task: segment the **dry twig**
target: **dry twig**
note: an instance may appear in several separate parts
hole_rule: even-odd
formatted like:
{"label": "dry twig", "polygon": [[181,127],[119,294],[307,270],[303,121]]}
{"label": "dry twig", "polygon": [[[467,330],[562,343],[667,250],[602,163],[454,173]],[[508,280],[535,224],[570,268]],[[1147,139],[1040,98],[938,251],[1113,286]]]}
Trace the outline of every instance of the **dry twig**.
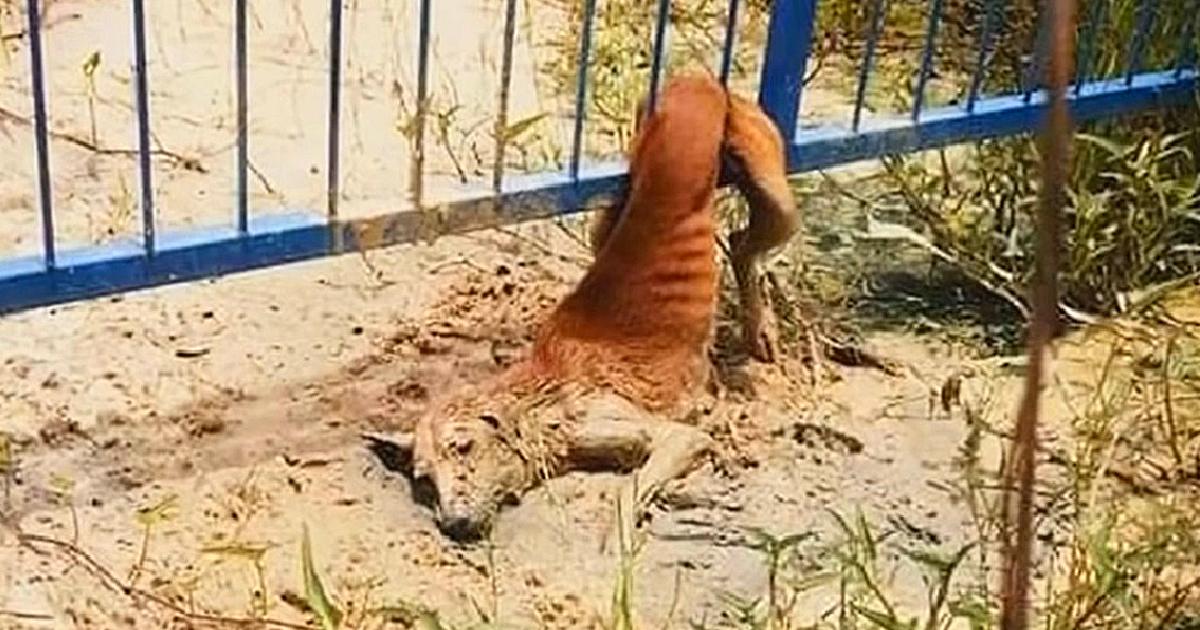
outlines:
{"label": "dry twig", "polygon": [[109,569],[97,561],[93,556],[76,544],[47,536],[16,531],[18,544],[42,554],[49,553],[46,548],[57,551],[82,566],[99,579],[104,586],[115,592],[135,600],[145,601],[167,610],[177,618],[197,623],[216,624],[244,627],[264,627],[281,628],[287,630],[310,630],[310,626],[266,618],[244,618],[191,612],[161,596],[122,581]]}
{"label": "dry twig", "polygon": [[[54,139],[60,140],[99,155],[122,156],[129,157],[138,155],[138,151],[134,149],[116,148],[108,148],[100,146],[89,139],[63,132],[50,131],[49,136]],[[159,148],[150,150],[150,155],[166,158],[184,170],[207,174],[208,170],[198,158],[186,156],[166,149]],[[0,119],[9,121],[24,126],[32,126],[32,121],[27,117],[7,109],[0,107]]]}
{"label": "dry twig", "polygon": [[1049,106],[1041,138],[1042,173],[1043,183],[1037,220],[1036,265],[1032,299],[1032,316],[1028,337],[1029,364],[1026,373],[1024,393],[1018,413],[1012,452],[1005,467],[1004,481],[1007,497],[1004,503],[1005,543],[1001,625],[1004,630],[1025,630],[1028,623],[1028,596],[1030,588],[1033,526],[1032,509],[1035,474],[1036,435],[1042,375],[1047,347],[1058,329],[1058,291],[1057,280],[1061,207],[1065,201],[1065,183],[1070,156],[1072,125],[1066,99],[1066,91],[1074,55],[1074,26],[1075,4],[1073,0],[1055,0],[1049,3],[1050,44],[1046,83],[1049,93]]}

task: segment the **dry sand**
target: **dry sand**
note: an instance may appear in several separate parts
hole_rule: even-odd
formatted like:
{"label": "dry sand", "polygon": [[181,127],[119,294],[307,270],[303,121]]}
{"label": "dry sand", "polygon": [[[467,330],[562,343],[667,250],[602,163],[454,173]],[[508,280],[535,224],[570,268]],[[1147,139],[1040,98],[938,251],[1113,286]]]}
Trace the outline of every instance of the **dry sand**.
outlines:
{"label": "dry sand", "polygon": [[[491,562],[483,549],[458,550],[437,535],[426,512],[412,503],[406,485],[382,469],[355,439],[359,429],[401,427],[440,393],[497,369],[494,356],[524,343],[529,326],[582,269],[534,250],[528,240],[540,237],[551,249],[583,258],[582,248],[550,226],[531,225],[520,239],[493,232],[382,252],[369,259],[382,277],[373,276],[356,256],[128,296],[122,300],[38,310],[1,321],[5,426],[17,437],[21,466],[12,504],[25,529],[71,539],[70,516],[47,491],[55,474],[72,478],[82,546],[122,576],[138,558],[140,536],[134,511],[169,496],[178,496],[174,518],[155,529],[138,584],[170,593],[189,583],[197,610],[248,615],[256,582],[247,560],[202,552],[207,545],[272,544],[263,561],[272,616],[300,619],[276,596],[301,586],[297,553],[302,522],[310,526],[320,569],[343,602],[362,597],[373,579],[372,602],[412,601],[440,607],[453,619],[470,613],[469,597],[487,607],[494,578],[504,622],[569,626],[568,617],[604,611],[617,566],[611,529],[615,475],[573,475],[554,481],[499,519]],[[679,574],[678,615],[716,614],[720,589],[751,593],[763,585],[762,559],[737,545],[754,525],[782,533],[816,528],[827,520],[822,508],[863,509],[874,518],[900,519],[949,542],[962,533],[962,515],[927,485],[947,475],[962,423],[929,415],[927,389],[937,374],[899,379],[868,368],[846,370],[841,381],[814,397],[798,364],[793,378],[769,367],[754,371],[755,401],[734,393],[707,421],[724,442],[721,470],[705,470],[678,489],[677,508],[656,513],[639,566],[639,609],[652,621],[666,618]],[[55,615],[54,624],[107,627],[129,616],[150,628],[166,619],[104,592],[88,572],[7,544],[0,546],[0,608]],[[900,341],[906,354],[926,352],[911,342]]]}
{"label": "dry sand", "polygon": [[[22,530],[67,541],[76,537],[72,514],[53,493],[56,477],[70,478],[79,545],[115,574],[197,613],[239,617],[254,614],[259,582],[252,561],[230,550],[261,549],[267,613],[272,618],[303,623],[304,617],[280,597],[302,589],[298,549],[303,525],[311,530],[317,568],[340,603],[355,610],[407,602],[436,607],[451,621],[466,621],[496,606],[501,622],[526,627],[580,627],[606,615],[619,563],[613,528],[616,475],[574,474],[552,481],[500,516],[491,545],[459,548],[437,534],[427,511],[413,503],[405,482],[383,468],[357,439],[358,432],[408,426],[433,398],[493,372],[527,344],[530,326],[578,277],[587,253],[552,223],[380,251],[368,259],[348,256],[195,285],[164,288],[113,300],[32,311],[0,320],[0,386],[5,430],[16,440],[19,469],[8,502]],[[868,338],[872,346],[902,367],[894,376],[876,369],[839,367],[814,390],[807,369],[795,358],[776,366],[754,366],[702,422],[721,442],[719,458],[674,486],[643,532],[645,542],[636,562],[636,611],[649,624],[721,619],[727,592],[750,598],[761,595],[766,575],[761,555],[745,547],[750,527],[781,534],[814,531],[822,543],[835,540],[827,508],[850,514],[860,509],[877,525],[895,532],[890,544],[950,550],[973,535],[966,509],[946,492],[960,477],[954,462],[966,434],[961,407],[945,412],[930,399],[951,374],[964,374],[963,399],[1001,426],[1011,411],[1019,378],[966,356],[945,340],[881,332]],[[191,627],[166,607],[122,596],[62,552],[20,548],[6,531],[0,535],[0,609],[49,617],[43,621],[0,619],[0,627]],[[1083,335],[1059,371],[1069,389],[1085,393],[1100,358]],[[144,560],[139,560],[143,534],[135,512],[173,498],[171,517],[154,527]],[[906,568],[893,579],[898,600],[919,611],[924,595],[917,573]],[[813,619],[829,608],[833,592],[822,590],[801,601],[800,610]],[[996,465],[997,442],[984,439],[985,465]]]}
{"label": "dry sand", "polygon": [[[78,542],[101,566],[190,612],[235,617],[255,615],[260,597],[269,617],[301,624],[306,618],[280,596],[302,588],[299,554],[302,525],[310,529],[317,568],[337,600],[352,611],[407,602],[436,607],[456,622],[496,608],[500,622],[528,627],[580,627],[606,615],[619,561],[612,529],[614,475],[571,475],[552,481],[499,518],[492,548],[457,548],[438,535],[401,480],[383,469],[356,439],[360,430],[403,426],[438,396],[491,372],[526,343],[529,325],[581,274],[588,253],[553,222],[405,246],[0,318],[0,427],[14,439],[19,467],[4,506],[24,531]],[[782,534],[812,530],[831,540],[827,509],[863,510],[873,521],[894,528],[908,545],[952,547],[971,535],[966,509],[946,499],[964,429],[961,410],[941,411],[930,400],[947,377],[975,364],[944,339],[881,332],[868,342],[905,366],[899,374],[833,366],[815,389],[798,359],[744,374],[754,393],[733,391],[704,421],[722,443],[721,458],[677,485],[651,521],[637,565],[636,610],[649,623],[719,620],[725,592],[755,598],[766,583],[762,557],[743,545],[750,527]],[[228,223],[232,204],[232,120],[228,7],[216,2],[154,0],[150,13],[154,121],[159,147],[200,160],[206,173],[155,161],[161,221],[168,227]],[[324,2],[252,4],[251,157],[275,193],[253,178],[252,203],[258,211],[320,207],[324,192]],[[414,45],[409,2],[361,5],[347,19],[346,212],[393,210],[406,204],[407,144],[398,133],[393,78],[411,77]],[[126,2],[59,0],[46,11],[52,129],[77,138],[90,138],[86,85],[79,65],[95,49],[103,59],[96,75],[97,145],[124,150],[131,141]],[[9,530],[0,528],[0,610],[31,615],[23,620],[0,613],[0,628],[202,628],[160,604],[122,594],[62,551],[18,547]],[[58,224],[65,247],[137,232],[135,164],[126,156],[99,155],[60,139],[53,143]],[[496,73],[481,44],[500,41],[497,3],[436,2],[435,24],[454,25],[435,42],[435,67],[480,90],[459,96],[467,118],[491,116]],[[0,119],[0,255],[38,251],[30,130],[18,119]],[[539,99],[527,29],[517,49],[514,119],[564,106]],[[0,106],[23,117],[29,112],[23,46],[14,39],[0,78]],[[1011,410],[1013,378],[981,372],[964,387],[968,397],[1001,387],[987,413],[1003,419]],[[171,517],[154,527],[142,560],[143,533],[136,511],[172,499]],[[898,595],[916,610],[925,597],[916,573],[896,576]],[[815,618],[829,606],[829,591],[818,591],[800,605]],[[806,96],[806,110],[840,111],[841,101]],[[447,156],[435,153],[435,181],[454,180]],[[69,510],[53,491],[58,478],[72,481]],[[261,583],[246,549],[262,549]],[[6,33],[20,25],[9,15]]]}

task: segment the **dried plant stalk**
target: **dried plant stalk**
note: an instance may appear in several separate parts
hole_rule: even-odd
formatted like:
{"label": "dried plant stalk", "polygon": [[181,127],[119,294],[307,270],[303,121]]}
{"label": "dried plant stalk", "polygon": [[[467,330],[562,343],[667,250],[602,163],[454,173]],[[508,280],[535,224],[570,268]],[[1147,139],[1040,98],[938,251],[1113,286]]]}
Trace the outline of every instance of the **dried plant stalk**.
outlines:
{"label": "dried plant stalk", "polygon": [[1005,542],[1005,570],[1003,575],[1001,628],[1005,630],[1024,630],[1027,626],[1033,533],[1032,509],[1039,400],[1047,346],[1055,335],[1059,324],[1057,275],[1060,243],[1060,213],[1066,199],[1065,188],[1072,135],[1072,124],[1066,100],[1066,90],[1074,60],[1075,0],[1051,0],[1046,4],[1051,32],[1049,54],[1046,66],[1046,84],[1049,94],[1048,110],[1040,138],[1042,187],[1037,219],[1036,266],[1032,299],[1032,318],[1028,334],[1029,359],[1024,392],[1018,414],[1013,446],[1005,471],[1005,491],[1004,514],[1007,527]]}

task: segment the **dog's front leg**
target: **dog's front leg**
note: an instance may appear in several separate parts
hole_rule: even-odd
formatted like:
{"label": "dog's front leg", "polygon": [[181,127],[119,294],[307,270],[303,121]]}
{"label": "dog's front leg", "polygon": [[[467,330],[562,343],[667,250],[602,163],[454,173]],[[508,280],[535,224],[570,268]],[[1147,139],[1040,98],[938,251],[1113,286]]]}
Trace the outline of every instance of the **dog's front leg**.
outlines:
{"label": "dog's front leg", "polygon": [[689,473],[712,448],[712,440],[703,430],[681,423],[657,420],[602,419],[589,421],[581,425],[574,438],[570,452],[573,467],[577,469],[618,471],[633,471],[632,478],[626,482],[620,494],[621,509],[635,523],[647,509],[666,484]]}

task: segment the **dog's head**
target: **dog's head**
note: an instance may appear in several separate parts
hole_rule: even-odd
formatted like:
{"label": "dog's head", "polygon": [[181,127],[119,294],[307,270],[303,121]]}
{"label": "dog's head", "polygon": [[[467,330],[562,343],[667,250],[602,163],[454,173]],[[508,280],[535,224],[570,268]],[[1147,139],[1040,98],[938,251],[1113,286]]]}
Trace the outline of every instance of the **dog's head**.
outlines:
{"label": "dog's head", "polygon": [[515,397],[474,390],[435,407],[419,418],[413,432],[396,435],[365,435],[371,448],[386,466],[410,477],[414,500],[434,511],[436,525],[442,533],[458,542],[473,542],[487,535],[501,506],[519,501],[520,496],[538,481],[538,470],[526,448],[522,448],[520,427],[524,420],[517,415],[535,412],[515,403]]}

